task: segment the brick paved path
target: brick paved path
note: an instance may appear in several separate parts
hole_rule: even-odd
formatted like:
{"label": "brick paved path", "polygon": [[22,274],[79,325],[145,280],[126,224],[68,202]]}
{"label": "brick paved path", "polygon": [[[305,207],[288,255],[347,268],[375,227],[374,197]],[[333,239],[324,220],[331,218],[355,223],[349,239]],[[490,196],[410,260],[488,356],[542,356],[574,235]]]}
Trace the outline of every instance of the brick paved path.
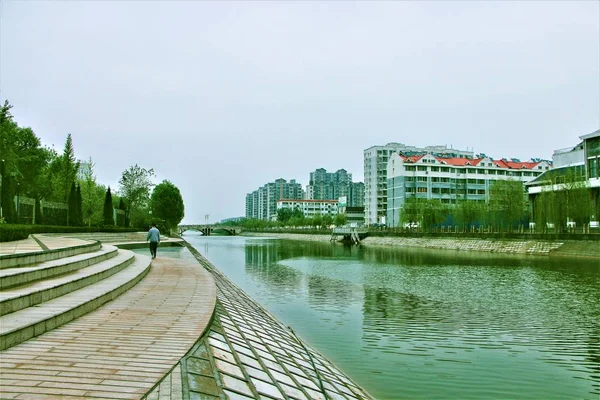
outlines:
{"label": "brick paved path", "polygon": [[216,290],[212,276],[204,269],[172,259],[159,257],[153,261],[151,270],[143,280],[120,297],[97,310],[59,328],[0,353],[0,398],[35,399],[65,397],[127,398],[138,399],[148,392],[169,372],[190,349],[207,328],[215,306]]}

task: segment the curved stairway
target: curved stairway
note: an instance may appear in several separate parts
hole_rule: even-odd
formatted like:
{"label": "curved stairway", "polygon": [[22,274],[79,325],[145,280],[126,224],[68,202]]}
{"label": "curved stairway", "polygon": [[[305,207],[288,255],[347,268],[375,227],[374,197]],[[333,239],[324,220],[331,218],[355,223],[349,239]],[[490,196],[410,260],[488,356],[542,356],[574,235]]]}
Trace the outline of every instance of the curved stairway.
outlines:
{"label": "curved stairway", "polygon": [[[150,392],[179,362],[199,338],[206,332],[214,312],[216,300],[216,287],[211,274],[199,265],[161,257],[155,259],[110,245],[106,241],[145,246],[143,234],[124,236],[95,235],[70,237],[54,235],[32,235],[25,240],[0,244],[0,398],[36,399],[49,398],[139,399]],[[180,389],[172,398],[182,398],[183,393]]]}
{"label": "curved stairway", "polygon": [[94,310],[109,301],[114,299],[137,283],[148,272],[151,262],[149,257],[137,255],[127,250],[118,250],[115,246],[103,245],[96,241],[69,239],[70,246],[54,249],[43,250],[25,253],[15,253],[11,255],[0,255],[0,350],[4,350],[53,329]]}

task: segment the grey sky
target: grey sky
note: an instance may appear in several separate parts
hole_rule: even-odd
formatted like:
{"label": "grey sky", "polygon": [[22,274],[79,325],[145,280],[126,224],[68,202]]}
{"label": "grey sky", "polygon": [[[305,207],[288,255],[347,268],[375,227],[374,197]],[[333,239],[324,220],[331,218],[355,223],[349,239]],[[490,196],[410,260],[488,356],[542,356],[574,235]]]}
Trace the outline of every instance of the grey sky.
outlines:
{"label": "grey sky", "polygon": [[441,144],[482,152],[494,157],[551,158],[552,150],[576,144],[579,136],[600,128],[600,1],[502,2],[498,1],[434,2],[291,2],[28,1],[0,0],[0,96],[14,104],[13,114],[19,124],[31,126],[44,143],[62,149],[67,133],[72,133],[77,157],[94,159],[98,180],[115,188],[123,170],[136,163],[156,171],[158,180],[169,179],[181,189],[186,208],[185,222],[202,222],[207,213],[212,221],[244,214],[245,194],[279,177],[307,183],[310,172],[320,167],[333,171],[345,167],[358,181],[363,179],[363,149],[395,141],[418,146]]}

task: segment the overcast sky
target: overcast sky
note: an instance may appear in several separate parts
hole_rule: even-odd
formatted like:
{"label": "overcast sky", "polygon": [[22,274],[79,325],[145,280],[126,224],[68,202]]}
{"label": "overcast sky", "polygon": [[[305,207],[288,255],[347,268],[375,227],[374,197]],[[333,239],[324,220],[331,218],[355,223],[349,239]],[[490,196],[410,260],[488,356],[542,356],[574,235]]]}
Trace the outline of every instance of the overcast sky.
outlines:
{"label": "overcast sky", "polygon": [[355,182],[363,179],[363,149],[396,141],[417,146],[441,144],[502,157],[550,159],[554,150],[577,144],[578,137],[600,128],[600,9],[598,1],[503,2],[499,1],[432,2],[202,1],[29,1],[0,0],[0,96],[14,104],[13,114],[20,125],[31,126],[44,143],[62,150],[67,133],[72,133],[77,158],[94,160],[98,181],[115,187],[123,171],[136,163],[155,170],[158,182],[167,178],[181,189],[187,211],[183,222],[203,222],[206,213],[212,221],[245,214],[245,194],[277,178],[295,179],[307,185],[310,171],[323,167],[332,172],[342,167],[353,174]]}

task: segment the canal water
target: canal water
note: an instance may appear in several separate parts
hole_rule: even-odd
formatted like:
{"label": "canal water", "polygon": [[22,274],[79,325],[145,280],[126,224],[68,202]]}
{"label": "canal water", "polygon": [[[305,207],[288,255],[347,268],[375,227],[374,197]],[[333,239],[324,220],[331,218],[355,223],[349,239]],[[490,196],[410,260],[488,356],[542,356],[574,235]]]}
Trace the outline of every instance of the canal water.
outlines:
{"label": "canal water", "polygon": [[[378,399],[429,399],[433,398],[474,399],[553,399],[598,399],[600,395],[600,260],[549,259],[544,257],[502,256],[479,253],[400,249],[368,249],[314,242],[302,242],[259,238],[203,236],[187,233],[185,239],[247,293]],[[177,257],[192,257],[186,249],[160,249]]]}

